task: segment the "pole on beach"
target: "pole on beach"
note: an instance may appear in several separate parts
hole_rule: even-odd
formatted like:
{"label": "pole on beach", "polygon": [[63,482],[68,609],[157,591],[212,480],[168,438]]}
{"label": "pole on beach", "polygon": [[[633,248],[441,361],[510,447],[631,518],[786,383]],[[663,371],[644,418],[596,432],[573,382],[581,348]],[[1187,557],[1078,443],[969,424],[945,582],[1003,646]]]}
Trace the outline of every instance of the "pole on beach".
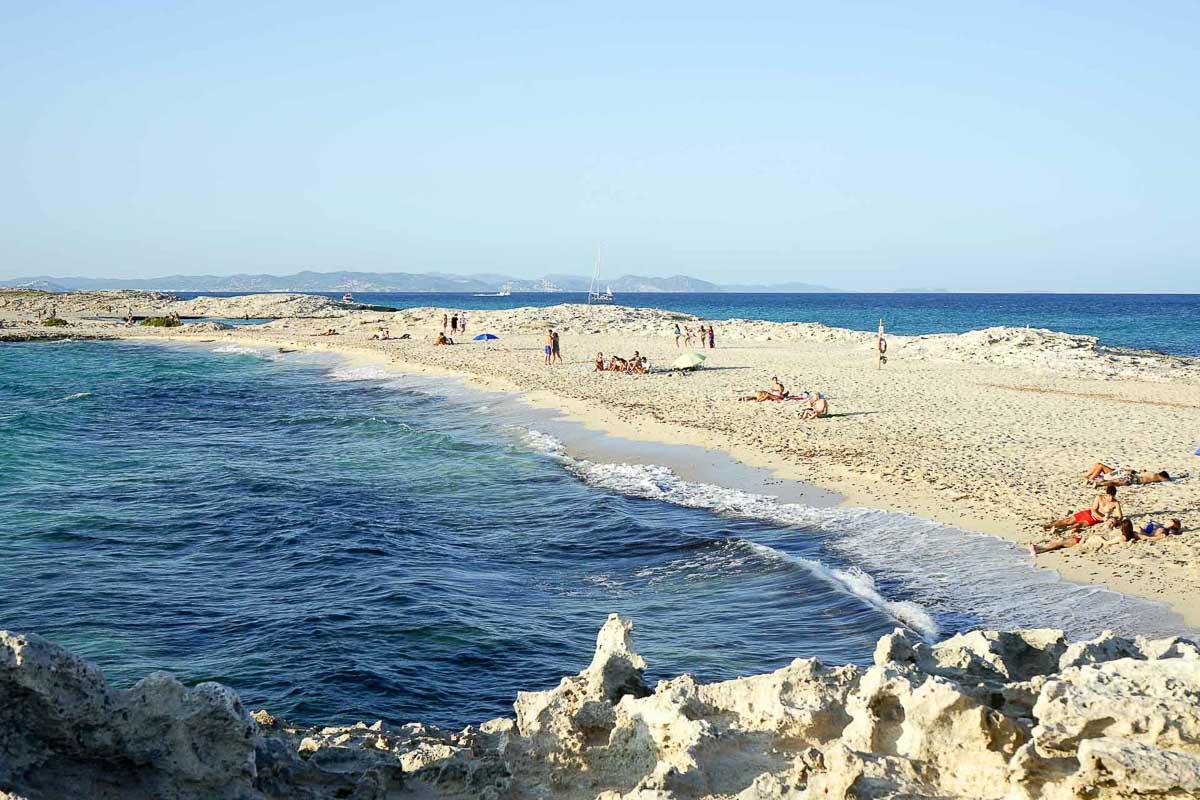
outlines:
{"label": "pole on beach", "polygon": [[878,327],[877,346],[877,369],[881,369],[883,364],[886,363],[886,341],[884,338],[884,320],[880,318]]}

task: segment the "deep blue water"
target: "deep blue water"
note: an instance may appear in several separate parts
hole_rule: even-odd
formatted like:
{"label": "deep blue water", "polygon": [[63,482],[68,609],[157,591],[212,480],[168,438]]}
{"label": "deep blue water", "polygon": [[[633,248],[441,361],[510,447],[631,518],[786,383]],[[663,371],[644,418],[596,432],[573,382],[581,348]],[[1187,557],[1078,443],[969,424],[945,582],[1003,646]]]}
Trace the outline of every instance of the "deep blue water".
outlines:
{"label": "deep blue water", "polygon": [[[907,335],[965,331],[995,326],[1035,327],[1098,337],[1103,344],[1183,355],[1200,355],[1200,295],[1088,294],[910,294],[824,293],[800,294],[701,293],[622,294],[616,299],[624,305],[663,308],[715,320],[735,318],[812,322],[858,330],[874,331],[881,317],[890,332]],[[401,308],[424,306],[455,307],[465,309],[498,309],[586,301],[586,293],[518,293],[506,298],[478,297],[468,294],[407,293],[364,293],[354,295],[361,302]]]}
{"label": "deep blue water", "polygon": [[610,610],[634,616],[639,645],[659,676],[691,669],[709,677],[731,676],[814,653],[839,661],[868,659],[875,639],[896,625],[890,616],[786,561],[752,550],[748,535],[771,537],[771,526],[596,490],[472,412],[426,393],[322,377],[329,367],[310,361],[270,362],[245,354],[109,343],[0,346],[0,627],[39,632],[96,660],[118,684],[163,667],[190,681],[215,678],[236,687],[250,705],[304,720],[323,721],[383,717],[392,721],[477,722],[510,710],[517,689],[544,688],[587,665],[599,627]]}
{"label": "deep blue water", "polygon": [[1060,583],[1008,544],[876,512],[810,509],[678,480],[663,468],[574,462],[475,395],[407,378],[358,372],[309,355],[246,351],[227,345],[183,346],[70,341],[0,345],[0,626],[43,634],[96,661],[119,686],[158,668],[191,682],[213,678],[235,686],[247,703],[302,722],[422,721],[459,725],[510,712],[516,690],[546,688],[587,665],[599,625],[612,610],[636,619],[635,639],[654,679],[689,671],[710,680],[779,667],[798,656],[819,656],[833,662],[868,661],[877,638],[900,624],[945,634],[979,625],[1058,624],[1080,631],[1173,629],[1161,607]]}

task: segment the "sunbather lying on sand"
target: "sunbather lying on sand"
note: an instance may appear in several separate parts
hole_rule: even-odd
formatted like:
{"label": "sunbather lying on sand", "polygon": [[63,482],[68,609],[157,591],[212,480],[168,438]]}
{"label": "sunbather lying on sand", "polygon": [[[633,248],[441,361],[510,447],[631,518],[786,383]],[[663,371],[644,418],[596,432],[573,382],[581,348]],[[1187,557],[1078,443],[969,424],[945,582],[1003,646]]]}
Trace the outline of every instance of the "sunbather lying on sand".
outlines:
{"label": "sunbather lying on sand", "polygon": [[754,401],[758,402],[773,401],[779,401],[788,397],[788,392],[777,376],[773,376],[772,381],[772,386],[770,390],[760,390],[751,395],[739,397],[739,401]]}
{"label": "sunbather lying on sand", "polygon": [[1089,527],[1106,522],[1119,522],[1123,517],[1121,505],[1116,499],[1116,487],[1108,486],[1094,500],[1090,508],[1079,511],[1072,515],[1043,524],[1043,530],[1056,532],[1062,530],[1073,530],[1077,532]]}
{"label": "sunbather lying on sand", "polygon": [[1081,545],[1085,549],[1093,551],[1108,545],[1127,543],[1138,541],[1139,537],[1129,520],[1122,520],[1114,529],[1106,528],[1096,531],[1085,532],[1081,531],[1063,538],[1052,540],[1042,545],[1030,544],[1029,548],[1032,555],[1036,555]]}
{"label": "sunbather lying on sand", "polygon": [[1148,521],[1142,528],[1137,531],[1138,538],[1143,540],[1156,541],[1166,538],[1169,535],[1176,535],[1181,534],[1183,530],[1181,520],[1174,518],[1165,523],[1160,523],[1152,521]]}
{"label": "sunbather lying on sand", "polygon": [[1138,470],[1113,468],[1102,463],[1096,463],[1087,473],[1086,478],[1089,483],[1099,486],[1120,486],[1141,485],[1160,482],[1168,482],[1173,479],[1166,470],[1153,473]]}
{"label": "sunbather lying on sand", "polygon": [[322,332],[315,335],[322,336],[330,336],[339,335],[337,331],[332,328]]}

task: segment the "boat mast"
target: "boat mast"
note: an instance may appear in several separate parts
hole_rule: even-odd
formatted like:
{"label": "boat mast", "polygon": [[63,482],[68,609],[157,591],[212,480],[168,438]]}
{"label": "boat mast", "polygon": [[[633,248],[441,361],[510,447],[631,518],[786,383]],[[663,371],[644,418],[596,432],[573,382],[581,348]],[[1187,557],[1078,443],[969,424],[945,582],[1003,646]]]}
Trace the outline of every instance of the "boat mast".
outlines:
{"label": "boat mast", "polygon": [[599,293],[600,259],[600,249],[598,243],[595,247],[595,257],[593,277],[590,284],[588,302],[590,304],[592,300],[598,297]]}

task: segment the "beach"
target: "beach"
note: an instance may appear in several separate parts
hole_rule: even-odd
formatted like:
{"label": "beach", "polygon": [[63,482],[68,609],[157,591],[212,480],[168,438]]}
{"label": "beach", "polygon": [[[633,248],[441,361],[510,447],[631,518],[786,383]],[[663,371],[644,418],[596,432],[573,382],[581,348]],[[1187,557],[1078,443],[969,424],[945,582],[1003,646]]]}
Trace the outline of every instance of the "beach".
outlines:
{"label": "beach", "polygon": [[[716,344],[701,369],[689,372],[662,371],[680,352],[672,332],[676,323],[696,328],[700,320],[655,309],[571,306],[468,313],[467,339],[486,331],[500,339],[435,347],[432,343],[450,309],[422,308],[393,312],[348,307],[322,298],[296,299],[276,295],[189,301],[189,305],[134,295],[121,300],[138,314],[200,312],[216,318],[278,316],[267,324],[230,328],[208,322],[157,329],[87,319],[113,300],[48,296],[0,309],[4,337],[59,336],[231,341],[252,347],[326,350],[394,370],[464,378],[478,388],[518,393],[535,408],[552,408],[592,428],[646,442],[693,445],[725,453],[743,464],[836,493],[846,505],[898,512],[1024,544],[1045,539],[1039,524],[1089,506],[1096,492],[1084,483],[1084,472],[1095,462],[1155,471],[1195,472],[1194,439],[1200,427],[1200,363],[1193,359],[1103,348],[1093,339],[1033,329],[992,329],[961,334],[889,338],[888,363],[878,369],[874,335],[812,324],[716,320]],[[1071,549],[1037,556],[1038,567],[1060,571],[1064,578],[1166,603],[1193,627],[1200,625],[1199,499],[1192,479],[1119,489],[1125,513],[1136,524],[1178,516],[1188,532],[1161,542],[1109,546],[1092,553]],[[802,420],[802,403],[745,403],[736,398],[768,386],[775,375],[792,391],[823,391],[832,413],[826,420]],[[635,350],[648,357],[656,369],[647,376],[592,371],[595,353],[631,355]],[[72,326],[49,330],[32,323],[35,303],[53,304]],[[549,326],[561,333],[564,363],[545,367],[540,345]],[[1046,609],[1046,625],[1054,625],[1054,609]],[[392,339],[372,340],[385,327]]]}
{"label": "beach", "polygon": [[[1196,360],[1105,348],[1093,339],[1027,328],[892,338],[880,366],[873,335],[812,324],[721,319],[701,369],[674,371],[675,324],[695,329],[701,321],[665,310],[572,306],[470,313],[460,344],[432,344],[453,309],[380,310],[316,297],[278,295],[175,301],[167,295],[8,295],[0,308],[0,421],[14,473],[4,500],[9,535],[0,544],[0,585],[9,586],[0,642],[0,796],[130,798],[456,798],[606,800],[779,800],[815,797],[1108,798],[1192,795],[1200,786],[1197,625],[1194,479],[1118,490],[1130,519],[1181,517],[1186,533],[1161,541],[1031,556],[1023,544],[1043,538],[1038,524],[1091,503],[1083,472],[1097,459],[1176,473],[1193,468],[1185,441],[1198,424]],[[804,420],[802,401],[740,402],[773,379],[829,397],[830,416]],[[648,375],[593,371],[595,354],[647,355]],[[550,327],[560,333],[564,361],[546,366],[541,343]],[[161,326],[125,325],[109,307]],[[53,309],[65,325],[38,324]]]}

